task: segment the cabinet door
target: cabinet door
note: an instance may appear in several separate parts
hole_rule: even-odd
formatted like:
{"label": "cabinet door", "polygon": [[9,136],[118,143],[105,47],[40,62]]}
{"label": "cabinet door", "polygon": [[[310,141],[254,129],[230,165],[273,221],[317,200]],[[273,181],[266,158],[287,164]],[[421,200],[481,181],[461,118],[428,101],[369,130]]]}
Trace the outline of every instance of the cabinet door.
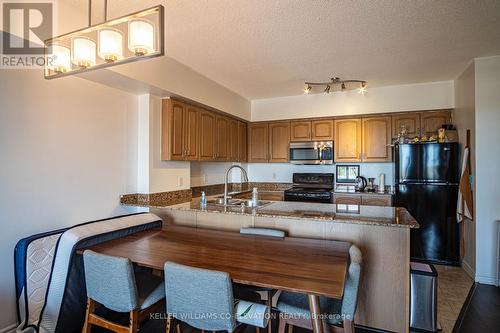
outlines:
{"label": "cabinet door", "polygon": [[239,126],[238,121],[234,119],[230,119],[229,122],[229,157],[228,159],[233,162],[235,162],[239,160]]}
{"label": "cabinet door", "polygon": [[360,205],[362,204],[362,200],[360,195],[344,195],[334,194],[334,203],[336,204],[355,205]]}
{"label": "cabinet door", "polygon": [[275,123],[269,123],[269,162],[289,162],[289,153],[290,131],[290,122],[279,122]]}
{"label": "cabinet door", "polygon": [[334,131],[335,133],[334,148],[335,162],[361,162],[361,119],[340,119],[335,121]]}
{"label": "cabinet door", "polygon": [[311,139],[314,141],[329,141],[333,140],[334,136],[333,135],[334,130],[333,129],[333,120],[315,120],[311,122],[312,124],[312,134]]}
{"label": "cabinet door", "polygon": [[441,111],[430,111],[421,113],[421,135],[429,137],[432,136],[437,136],[438,129],[442,127],[442,125],[451,123],[451,114],[449,110],[443,110]]}
{"label": "cabinet door", "polygon": [[199,116],[199,160],[208,160],[210,161],[215,160],[215,123],[216,118],[215,114],[209,111],[205,110],[201,110]]}
{"label": "cabinet door", "polygon": [[216,159],[219,161],[224,161],[228,160],[229,156],[229,122],[228,118],[218,115],[216,117],[216,138],[215,142],[216,148]]}
{"label": "cabinet door", "polygon": [[185,149],[183,145],[184,119],[185,104],[171,99],[164,99],[162,103],[162,147],[161,156],[162,160],[183,160],[184,158]]}
{"label": "cabinet door", "polygon": [[249,124],[248,129],[248,162],[267,162],[269,157],[268,154],[268,123],[256,123],[254,124]]}
{"label": "cabinet door", "polygon": [[396,138],[404,125],[406,129],[409,137],[416,137],[420,135],[420,112],[409,112],[411,113],[400,114],[392,116],[392,138]]}
{"label": "cabinet door", "polygon": [[362,118],[362,162],[382,162],[391,161],[391,116],[385,116],[379,117]]}
{"label": "cabinet door", "polygon": [[290,141],[310,141],[311,139],[311,121],[292,121],[290,127]]}
{"label": "cabinet door", "polygon": [[199,109],[195,107],[190,105],[186,105],[184,116],[184,130],[183,128],[184,136],[184,151],[186,160],[196,160],[199,158],[198,143],[198,137],[199,115]]}
{"label": "cabinet door", "polygon": [[241,162],[247,161],[247,124],[243,122],[238,122],[238,131],[239,141],[238,139],[239,149],[238,151],[239,155],[238,160]]}
{"label": "cabinet door", "polygon": [[392,204],[392,200],[391,196],[385,195],[363,195],[362,198],[362,203],[363,205],[372,206],[385,206],[390,207]]}

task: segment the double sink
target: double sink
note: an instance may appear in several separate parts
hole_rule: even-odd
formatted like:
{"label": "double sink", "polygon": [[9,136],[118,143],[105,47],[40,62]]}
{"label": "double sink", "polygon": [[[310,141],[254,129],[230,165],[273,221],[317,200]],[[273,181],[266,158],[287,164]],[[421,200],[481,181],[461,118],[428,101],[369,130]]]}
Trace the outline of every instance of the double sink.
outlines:
{"label": "double sink", "polygon": [[[259,200],[256,206],[252,205],[252,200],[245,199],[241,199],[233,198],[229,197],[225,206],[224,201],[224,196],[218,196],[210,200],[209,198],[207,201],[207,205],[219,206],[226,207],[234,207],[253,208],[257,208],[262,207],[268,204],[272,203],[272,201],[265,201]],[[231,193],[233,195],[242,194],[240,193],[244,193],[247,191],[243,192]]]}

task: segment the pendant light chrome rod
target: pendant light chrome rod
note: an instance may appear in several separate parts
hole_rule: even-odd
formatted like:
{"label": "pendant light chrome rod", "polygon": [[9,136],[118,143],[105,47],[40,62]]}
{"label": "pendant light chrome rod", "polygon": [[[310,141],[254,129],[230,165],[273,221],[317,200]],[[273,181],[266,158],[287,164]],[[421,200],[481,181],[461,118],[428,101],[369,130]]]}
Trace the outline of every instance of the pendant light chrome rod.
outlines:
{"label": "pendant light chrome rod", "polygon": [[107,6],[108,1],[106,0],[104,0],[104,22],[108,21],[107,20],[108,4]]}
{"label": "pendant light chrome rod", "polygon": [[91,20],[92,12],[92,0],[89,0],[88,3],[88,26],[89,28],[92,24],[92,18]]}

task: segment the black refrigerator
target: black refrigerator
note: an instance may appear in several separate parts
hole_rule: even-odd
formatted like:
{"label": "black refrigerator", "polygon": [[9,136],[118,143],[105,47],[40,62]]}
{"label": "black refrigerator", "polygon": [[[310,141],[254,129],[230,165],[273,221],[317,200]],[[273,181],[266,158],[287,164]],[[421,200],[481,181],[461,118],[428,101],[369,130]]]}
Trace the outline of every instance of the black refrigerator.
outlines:
{"label": "black refrigerator", "polygon": [[432,263],[438,263],[455,265],[459,263],[459,226],[456,219],[456,210],[458,193],[459,173],[459,148],[457,143],[420,143],[416,144],[396,144],[394,148],[395,168],[395,206],[405,207],[420,225],[420,229],[412,229],[410,233],[411,258]]}

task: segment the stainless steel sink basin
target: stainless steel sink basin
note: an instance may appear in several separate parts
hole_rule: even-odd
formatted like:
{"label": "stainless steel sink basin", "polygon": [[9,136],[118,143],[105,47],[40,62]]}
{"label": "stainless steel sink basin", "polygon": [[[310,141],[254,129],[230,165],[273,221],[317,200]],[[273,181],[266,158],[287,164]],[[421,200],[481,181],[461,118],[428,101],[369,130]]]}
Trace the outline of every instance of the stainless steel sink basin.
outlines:
{"label": "stainless steel sink basin", "polygon": [[207,200],[207,205],[223,206],[230,207],[237,207],[239,206],[247,208],[258,208],[266,205],[270,203],[272,202],[270,201],[258,201],[258,205],[256,206],[252,206],[252,201],[250,200],[236,199],[228,199],[228,201],[226,205],[224,205],[224,199],[222,198],[213,198],[215,199],[211,199]]}

